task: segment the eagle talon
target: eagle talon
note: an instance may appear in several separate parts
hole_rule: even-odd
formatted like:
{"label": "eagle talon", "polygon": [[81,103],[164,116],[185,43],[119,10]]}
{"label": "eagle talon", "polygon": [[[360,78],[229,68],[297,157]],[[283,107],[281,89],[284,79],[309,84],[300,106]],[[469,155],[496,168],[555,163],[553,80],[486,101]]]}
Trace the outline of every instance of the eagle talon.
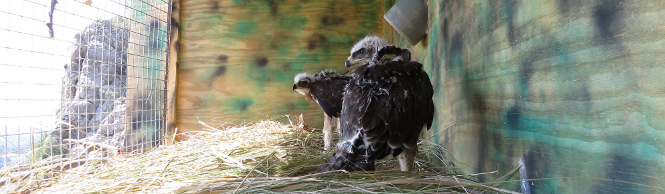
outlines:
{"label": "eagle talon", "polygon": [[388,91],[388,90],[381,88],[380,90],[386,94],[386,95],[390,95]]}

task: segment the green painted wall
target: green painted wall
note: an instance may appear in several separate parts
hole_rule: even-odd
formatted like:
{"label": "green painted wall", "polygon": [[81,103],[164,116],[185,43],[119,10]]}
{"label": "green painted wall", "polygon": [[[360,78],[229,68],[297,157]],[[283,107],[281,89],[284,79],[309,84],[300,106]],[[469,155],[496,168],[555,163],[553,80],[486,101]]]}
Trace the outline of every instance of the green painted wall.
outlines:
{"label": "green painted wall", "polygon": [[317,105],[307,101],[300,95],[292,91],[293,77],[300,72],[316,72],[327,69],[345,71],[344,61],[349,55],[349,49],[356,40],[374,32],[378,32],[384,27],[380,19],[383,13],[383,4],[373,0],[254,0],[250,1],[236,0],[231,1],[215,0],[187,0],[180,3],[180,45],[178,65],[177,122],[179,132],[204,128],[199,121],[215,127],[228,122],[237,124],[264,119],[276,119],[286,121],[284,115],[304,114],[306,122],[312,127],[321,127],[323,122],[323,113]]}
{"label": "green painted wall", "polygon": [[[665,193],[665,100],[665,81],[662,77],[665,69],[665,1],[644,1],[610,0],[584,1],[557,0],[449,1],[429,0],[429,29],[427,38],[413,47],[415,59],[424,63],[435,87],[436,120],[435,129],[426,135],[452,152],[466,173],[499,171],[492,176],[479,176],[480,181],[493,181],[517,167],[521,159],[525,165],[525,172],[515,174],[501,186],[520,190],[519,179],[531,179],[526,182],[531,191],[549,193]],[[396,45],[409,46],[404,39],[393,33],[386,33]]]}
{"label": "green painted wall", "polygon": [[[665,79],[660,79],[665,66],[665,2],[654,1],[602,0],[591,1],[543,0],[520,1],[516,0],[491,1],[429,0],[429,35],[420,43],[412,47],[414,59],[424,63],[435,87],[436,122],[424,139],[440,144],[453,153],[466,173],[499,171],[493,175],[478,176],[479,181],[493,181],[524,163],[525,171],[508,177],[500,186],[520,190],[520,178],[525,179],[529,190],[536,192],[594,193],[599,192],[624,193],[662,193],[665,176],[665,117]],[[387,26],[381,17],[394,1],[273,0],[253,1],[190,0],[181,2],[181,35],[178,67],[177,122],[179,132],[204,128],[199,120],[215,126],[228,122],[238,123],[282,116],[288,114],[304,113],[307,124],[322,124],[320,109],[291,90],[293,75],[303,71],[313,72],[328,69],[345,70],[342,64],[352,44],[367,33],[377,32],[401,47],[410,47],[407,42]]]}

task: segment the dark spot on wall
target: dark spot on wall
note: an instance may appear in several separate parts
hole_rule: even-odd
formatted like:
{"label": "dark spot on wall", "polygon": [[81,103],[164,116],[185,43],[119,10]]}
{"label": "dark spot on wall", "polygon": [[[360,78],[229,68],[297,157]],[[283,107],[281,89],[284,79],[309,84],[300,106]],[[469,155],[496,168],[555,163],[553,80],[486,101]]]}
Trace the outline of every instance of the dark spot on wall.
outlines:
{"label": "dark spot on wall", "polygon": [[179,24],[177,20],[173,17],[171,17],[171,24],[172,28],[177,29],[179,29]]}
{"label": "dark spot on wall", "polygon": [[284,72],[285,71],[291,70],[291,64],[289,63],[284,63],[286,64],[282,64],[281,68]]}
{"label": "dark spot on wall", "polygon": [[509,128],[516,130],[518,130],[520,126],[520,122],[521,112],[520,108],[516,105],[506,111],[506,116],[505,114],[506,119],[506,123]]}
{"label": "dark spot on wall", "polygon": [[174,46],[176,54],[179,50],[179,40],[176,40],[174,44],[176,44]]}
{"label": "dark spot on wall", "polygon": [[463,34],[462,32],[458,32],[452,37],[451,44],[451,48],[450,50],[451,54],[459,54],[462,52],[463,42]]}
{"label": "dark spot on wall", "polygon": [[[596,187],[596,193],[650,193],[643,189],[647,189],[640,186],[628,183],[642,183],[649,182],[647,176],[643,176],[645,167],[641,165],[642,163],[630,158],[616,154],[612,154],[610,157],[609,163],[607,167],[607,178],[611,180],[618,180],[616,181],[609,181]],[[609,153],[619,153],[624,152],[612,147],[613,151]]]}
{"label": "dark spot on wall", "polygon": [[[533,63],[538,59],[539,59],[543,58],[542,53],[546,52],[548,51],[540,50],[541,48],[536,48],[535,52],[530,52],[524,55],[527,56],[531,56],[526,59],[527,60],[522,61],[520,66],[519,67],[519,86],[520,94],[523,98],[527,98],[528,99],[530,87],[529,84],[532,77],[534,73]],[[547,48],[542,48],[542,49],[546,49]]]}
{"label": "dark spot on wall", "polygon": [[435,30],[432,30],[433,42],[429,45],[435,48],[429,48],[430,55],[432,56],[431,59],[430,74],[433,87],[434,87],[434,92],[437,93],[441,90],[440,85],[440,80],[442,67],[441,63],[445,63],[442,57],[444,55],[445,45],[448,45],[448,20],[449,19],[445,18],[443,23],[440,27],[441,34]]}
{"label": "dark spot on wall", "polygon": [[590,113],[591,111],[591,95],[589,89],[588,83],[586,82],[585,82],[582,87],[580,97],[581,98],[579,101],[584,103],[585,110]]}
{"label": "dark spot on wall", "polygon": [[[528,97],[529,92],[529,84],[535,71],[533,64],[537,61],[556,54],[556,53],[552,51],[557,49],[556,44],[551,44],[549,45],[542,45],[524,53],[523,52],[524,56],[530,56],[524,58],[521,62],[521,64],[518,71],[519,75],[519,83],[520,94],[524,97]],[[546,39],[547,41],[551,42],[554,40]]]}
{"label": "dark spot on wall", "polygon": [[581,14],[588,14],[588,10],[589,10],[588,6],[584,6],[590,2],[590,1],[565,0],[557,0],[556,3],[557,8],[557,12],[563,16],[569,16]]}
{"label": "dark spot on wall", "polygon": [[343,19],[345,18],[338,17],[334,15],[326,15],[322,17],[321,22],[323,25],[328,26],[337,26],[343,24],[345,20]]}
{"label": "dark spot on wall", "polygon": [[272,16],[276,16],[278,13],[278,3],[275,2],[275,0],[267,0],[267,2],[270,8],[271,14]]}
{"label": "dark spot on wall", "polygon": [[231,3],[231,5],[235,6],[239,6],[244,7],[249,5],[254,1],[246,0],[232,0]]}
{"label": "dark spot on wall", "polygon": [[449,33],[448,20],[449,19],[445,18],[442,26],[442,30],[443,40],[447,40],[449,37]]}
{"label": "dark spot on wall", "polygon": [[528,93],[525,91],[529,89],[524,87],[528,87],[528,83],[529,83],[534,73],[534,70],[532,60],[525,60],[519,67],[519,78],[521,87],[524,96]]}
{"label": "dark spot on wall", "polygon": [[212,0],[214,1],[211,7],[211,10],[215,12],[219,11],[220,7],[219,3],[221,2],[217,0]]}
{"label": "dark spot on wall", "polygon": [[217,77],[224,75],[227,71],[227,67],[226,65],[222,65],[222,66],[217,67],[213,73],[210,77],[209,80],[208,85],[209,89],[214,83]]}
{"label": "dark spot on wall", "polygon": [[[457,58],[462,56],[463,42],[464,42],[463,37],[463,33],[461,32],[456,32],[453,36],[451,42],[449,52],[446,52],[447,57],[447,61],[445,65],[445,69],[448,70],[452,70],[454,67],[454,65],[460,65],[461,67],[461,64],[454,64],[458,62],[459,62]],[[445,72],[449,72],[451,71],[447,71]]]}
{"label": "dark spot on wall", "polygon": [[[510,46],[515,46],[517,43],[517,36],[520,34],[515,24],[515,16],[517,13],[517,8],[518,4],[514,2],[510,2],[511,3],[507,5],[503,5],[505,6],[504,11],[507,15],[507,34]],[[509,2],[504,2],[504,3],[508,3]]]}
{"label": "dark spot on wall", "polygon": [[623,14],[624,4],[623,0],[599,0],[599,3],[594,7],[593,11],[593,15],[596,26],[598,29],[600,39],[606,41],[616,42],[618,38],[616,35],[620,32],[623,27],[625,27],[623,23]]}
{"label": "dark spot on wall", "polygon": [[271,42],[269,45],[271,49],[278,49],[280,45],[279,44],[278,42]]}
{"label": "dark spot on wall", "polygon": [[443,10],[447,10],[449,3],[452,3],[449,1],[439,1],[439,10],[442,10],[443,13]]}
{"label": "dark spot on wall", "polygon": [[319,34],[315,34],[317,35],[314,35],[309,39],[307,47],[310,51],[318,48],[322,46],[327,45],[327,37],[323,35]]}
{"label": "dark spot on wall", "polygon": [[[481,131],[477,140],[479,147],[477,154],[478,154],[478,162],[476,167],[479,172],[483,172],[487,170],[486,169],[487,159],[490,153],[490,140],[491,134],[488,133],[486,128],[488,121],[484,116],[488,110],[482,93],[478,88],[474,88],[474,80],[469,76],[469,72],[465,70],[463,74],[461,86],[462,98],[467,99],[465,100],[469,105],[471,111],[466,113],[469,117],[471,121],[466,121],[481,126]],[[481,176],[479,181],[485,181],[485,177]]]}
{"label": "dark spot on wall", "polygon": [[[548,175],[553,163],[552,152],[555,152],[556,149],[550,147],[546,147],[542,145],[534,145],[529,149],[523,157],[524,166],[526,170],[526,177],[521,177],[519,178],[530,179],[546,178]],[[531,181],[526,182],[530,187],[530,191],[544,191],[556,193],[555,187],[550,186],[556,186],[557,181],[549,180],[544,181],[537,181],[533,185]],[[519,173],[517,176],[519,177]]]}
{"label": "dark spot on wall", "polygon": [[217,61],[220,63],[224,64],[228,62],[228,56],[223,54],[221,56],[220,54],[217,58]]}
{"label": "dark spot on wall", "polygon": [[211,79],[213,79],[220,76],[225,74],[227,71],[227,66],[225,65],[221,66],[220,66],[216,68],[214,73],[212,75]]}
{"label": "dark spot on wall", "polygon": [[180,4],[179,3],[177,0],[175,1],[173,1],[171,7],[172,12],[174,12],[178,11],[178,6],[176,6]]}
{"label": "dark spot on wall", "polygon": [[205,101],[203,99],[199,98],[195,98],[192,102],[192,106],[195,107],[200,107],[205,104],[204,103]]}
{"label": "dark spot on wall", "polygon": [[557,3],[557,6],[559,13],[568,13],[570,5],[570,4],[569,0],[559,0],[555,3]]}
{"label": "dark spot on wall", "polygon": [[321,25],[322,23],[324,27],[334,27],[343,24],[345,20],[345,18],[341,17],[339,17],[336,10],[337,8],[335,2],[330,2],[327,6],[326,14],[321,18]]}
{"label": "dark spot on wall", "polygon": [[433,56],[432,54],[431,68],[430,73],[431,71],[431,76],[430,74],[432,85],[433,85],[434,93],[438,93],[441,90],[440,85],[441,63],[442,59],[441,59],[439,54],[434,54]]}
{"label": "dark spot on wall", "polygon": [[419,42],[419,44],[423,47],[427,48],[429,43],[428,39],[430,37],[428,36],[430,35],[427,34],[423,35],[423,36]]}
{"label": "dark spot on wall", "polygon": [[266,67],[268,63],[268,59],[265,57],[260,57],[256,59],[255,62],[258,67]]}
{"label": "dark spot on wall", "polygon": [[238,109],[236,110],[244,111],[248,110],[248,109],[252,104],[253,106],[253,100],[249,99],[237,99],[239,100],[235,100],[233,103],[234,108]]}
{"label": "dark spot on wall", "polygon": [[[208,80],[208,87],[210,88],[214,84],[216,79],[221,76],[225,74],[226,73],[228,69],[226,65],[222,65],[215,68],[213,73],[211,75]],[[224,56],[223,54],[222,56]]]}

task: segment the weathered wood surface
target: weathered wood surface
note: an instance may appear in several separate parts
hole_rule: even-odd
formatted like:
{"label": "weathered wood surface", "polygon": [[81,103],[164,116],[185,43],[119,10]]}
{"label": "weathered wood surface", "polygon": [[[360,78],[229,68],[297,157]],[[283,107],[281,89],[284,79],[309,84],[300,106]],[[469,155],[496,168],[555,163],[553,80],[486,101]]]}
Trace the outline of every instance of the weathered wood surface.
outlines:
{"label": "weathered wood surface", "polygon": [[177,122],[178,132],[184,132],[206,128],[199,121],[215,127],[228,122],[237,124],[269,118],[284,119],[283,115],[292,115],[303,113],[308,124],[321,128],[323,113],[318,106],[305,100],[302,96],[292,91],[293,77],[299,72],[314,72],[330,69],[340,72],[346,71],[343,63],[349,55],[349,49],[356,40],[372,32],[380,32],[383,28],[381,20],[383,9],[383,3],[372,0],[310,0],[306,1],[292,0],[225,1],[219,0],[190,0],[181,2],[180,22],[181,28],[180,50],[178,67]]}
{"label": "weathered wood surface", "polygon": [[[522,159],[526,172],[516,174],[512,178],[529,179],[522,189],[546,193],[665,193],[665,103],[665,81],[662,77],[665,67],[665,1],[641,1],[615,0],[593,1],[541,0],[521,1],[449,1],[429,0],[429,30],[427,39],[413,47],[414,58],[424,63],[435,87],[436,123],[428,136],[434,136],[434,141],[451,150],[467,173],[499,170],[497,176],[480,177],[485,181],[492,181],[517,167]],[[395,33],[391,41],[405,47],[408,43]],[[520,189],[519,181],[502,185],[513,189]]]}
{"label": "weathered wood surface", "polygon": [[176,113],[177,109],[176,104],[177,85],[178,61],[179,33],[180,9],[179,11],[180,4],[180,0],[173,0],[170,12],[171,13],[170,24],[167,31],[170,33],[168,63],[166,74],[167,86],[166,101],[165,130],[165,144],[171,144],[175,143],[176,127]]}

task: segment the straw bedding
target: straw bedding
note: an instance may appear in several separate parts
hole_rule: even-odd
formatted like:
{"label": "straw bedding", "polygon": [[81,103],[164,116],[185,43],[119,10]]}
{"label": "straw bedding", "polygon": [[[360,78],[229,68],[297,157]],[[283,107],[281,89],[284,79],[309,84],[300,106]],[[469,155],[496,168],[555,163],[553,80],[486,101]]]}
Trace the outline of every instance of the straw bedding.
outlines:
{"label": "straw bedding", "polygon": [[84,165],[64,171],[52,170],[42,172],[23,180],[3,186],[4,191],[49,193],[54,192],[110,192],[117,193],[148,192],[171,193],[228,192],[232,193],[306,192],[344,193],[357,192],[363,193],[424,192],[511,192],[472,182],[457,174],[457,170],[444,158],[448,158],[444,150],[437,146],[421,142],[419,154],[416,159],[417,170],[413,172],[400,172],[396,159],[390,158],[378,161],[376,172],[347,172],[339,171],[316,174],[315,170],[330,153],[323,150],[322,136],[320,130],[308,130],[301,118],[285,123],[269,120],[187,134],[190,139],[171,145],[162,146],[146,153],[138,154],[124,154],[88,160]]}

